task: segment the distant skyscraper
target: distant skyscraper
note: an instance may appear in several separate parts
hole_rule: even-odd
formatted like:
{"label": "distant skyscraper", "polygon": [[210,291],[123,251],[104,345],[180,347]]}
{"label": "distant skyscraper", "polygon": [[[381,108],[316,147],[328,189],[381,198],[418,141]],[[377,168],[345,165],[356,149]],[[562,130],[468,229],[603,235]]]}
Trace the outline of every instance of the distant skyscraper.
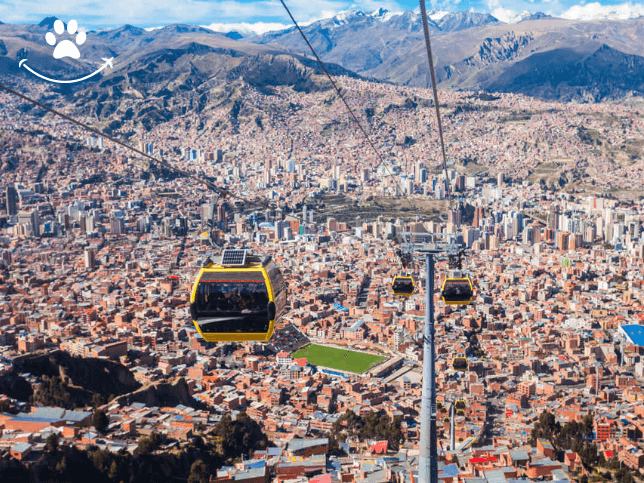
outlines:
{"label": "distant skyscraper", "polygon": [[123,218],[113,217],[110,222],[110,226],[111,232],[114,235],[120,235],[124,234],[125,230],[125,222]]}
{"label": "distant skyscraper", "polygon": [[570,243],[569,240],[569,233],[560,231],[559,230],[556,234],[556,248],[562,251],[567,251],[569,248]]}
{"label": "distant skyscraper", "polygon": [[85,268],[89,270],[94,270],[96,267],[96,263],[94,250],[92,249],[87,248],[84,253],[85,263]]}
{"label": "distant skyscraper", "polygon": [[478,228],[480,225],[483,218],[483,212],[482,207],[477,207],[475,210],[472,226],[474,228]]}
{"label": "distant skyscraper", "polygon": [[6,190],[6,201],[7,213],[10,215],[18,215],[18,195],[17,191],[14,186],[8,186]]}
{"label": "distant skyscraper", "polygon": [[464,175],[460,175],[456,177],[455,182],[455,190],[458,191],[463,191],[465,188],[465,177]]}
{"label": "distant skyscraper", "polygon": [[451,223],[458,227],[461,225],[461,211],[458,209],[453,209],[448,212],[448,223]]}
{"label": "distant skyscraper", "polygon": [[34,208],[31,213],[31,220],[33,232],[35,237],[39,237],[40,235],[40,220],[38,210],[37,208]]}

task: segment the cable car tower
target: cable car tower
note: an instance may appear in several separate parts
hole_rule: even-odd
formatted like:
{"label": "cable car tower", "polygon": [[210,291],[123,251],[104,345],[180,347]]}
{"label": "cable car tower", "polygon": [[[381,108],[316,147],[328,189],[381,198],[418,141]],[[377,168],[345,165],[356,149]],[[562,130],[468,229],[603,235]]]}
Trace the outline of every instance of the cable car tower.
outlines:
{"label": "cable car tower", "polygon": [[[416,243],[408,243],[403,252],[406,258],[403,263],[409,263],[409,257],[424,257],[426,274],[425,291],[426,303],[423,354],[423,371],[422,384],[420,434],[419,477],[420,483],[438,483],[437,434],[437,414],[435,368],[435,337],[434,314],[434,265],[436,260],[452,260],[452,266],[462,255],[463,247],[454,242],[455,235],[442,233],[402,233],[403,240],[407,236],[412,237]],[[468,278],[469,293],[459,294],[459,304],[470,303],[472,296],[471,283]],[[436,242],[440,237],[452,237],[446,241]]]}

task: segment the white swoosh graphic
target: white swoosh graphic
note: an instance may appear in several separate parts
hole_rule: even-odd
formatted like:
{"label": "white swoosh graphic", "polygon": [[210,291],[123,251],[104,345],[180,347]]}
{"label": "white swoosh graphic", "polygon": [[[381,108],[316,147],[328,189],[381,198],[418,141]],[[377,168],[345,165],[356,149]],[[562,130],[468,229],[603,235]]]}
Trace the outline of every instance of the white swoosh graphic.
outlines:
{"label": "white swoosh graphic", "polygon": [[108,66],[112,67],[111,62],[112,59],[108,60],[97,70],[91,74],[81,78],[72,80],[58,80],[49,78],[35,71],[29,67],[26,63],[26,59],[22,59],[19,64],[19,67],[22,67],[24,62],[24,67],[29,71],[35,75],[45,80],[56,83],[64,83],[66,84],[79,82],[90,78],[94,76],[100,72]]}

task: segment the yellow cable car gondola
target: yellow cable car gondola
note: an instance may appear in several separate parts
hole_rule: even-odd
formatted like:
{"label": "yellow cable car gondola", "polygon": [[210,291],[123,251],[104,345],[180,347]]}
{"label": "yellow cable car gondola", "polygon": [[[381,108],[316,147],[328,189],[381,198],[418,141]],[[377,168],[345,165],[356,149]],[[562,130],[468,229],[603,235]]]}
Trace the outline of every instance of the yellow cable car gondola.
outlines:
{"label": "yellow cable car gondola", "polygon": [[284,313],[286,302],[286,285],[280,271],[271,257],[252,256],[246,249],[225,249],[218,264],[208,258],[201,268],[191,294],[190,312],[195,326],[200,335],[208,342],[229,341],[269,341],[271,337],[276,323]]}
{"label": "yellow cable car gondola", "polygon": [[443,281],[442,292],[442,299],[445,304],[452,305],[469,305],[473,298],[473,287],[469,277],[452,278],[448,277]]}
{"label": "yellow cable car gondola", "polygon": [[415,288],[413,277],[409,276],[395,276],[392,282],[392,290],[395,296],[400,296],[407,297],[411,296],[414,292]]}
{"label": "yellow cable car gondola", "polygon": [[467,357],[463,357],[459,356],[454,358],[452,364],[453,369],[459,371],[466,371],[468,368],[468,361]]}
{"label": "yellow cable car gondola", "polygon": [[464,415],[465,413],[466,404],[465,400],[461,399],[457,399],[454,404],[455,409],[457,415]]}

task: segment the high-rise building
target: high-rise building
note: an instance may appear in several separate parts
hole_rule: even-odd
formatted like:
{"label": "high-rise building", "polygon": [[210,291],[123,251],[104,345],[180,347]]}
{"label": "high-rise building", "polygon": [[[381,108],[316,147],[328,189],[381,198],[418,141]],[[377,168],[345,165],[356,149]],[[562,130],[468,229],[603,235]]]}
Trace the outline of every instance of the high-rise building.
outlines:
{"label": "high-rise building", "polygon": [[115,235],[121,235],[125,233],[125,222],[123,218],[115,217],[113,217],[110,221],[110,229],[112,234]]}
{"label": "high-rise building", "polygon": [[570,239],[569,233],[561,231],[556,232],[556,243],[555,247],[561,251],[565,251],[569,249],[570,243],[569,239]]}
{"label": "high-rise building", "polygon": [[95,254],[93,249],[87,248],[84,253],[85,268],[89,270],[93,270],[97,267],[96,266]]}
{"label": "high-rise building", "polygon": [[18,195],[17,191],[14,186],[8,186],[6,190],[6,199],[7,213],[10,215],[18,215]]}
{"label": "high-rise building", "polygon": [[34,208],[31,212],[30,216],[31,218],[31,222],[34,236],[39,238],[40,234],[40,222],[39,213],[37,208]]}
{"label": "high-rise building", "polygon": [[464,175],[460,175],[456,177],[455,182],[455,190],[458,191],[464,191],[465,187],[465,177]]}
{"label": "high-rise building", "polygon": [[404,329],[400,327],[399,326],[394,333],[394,346],[396,350],[397,350],[399,346],[403,343],[404,337]]}
{"label": "high-rise building", "polygon": [[224,200],[220,200],[217,205],[217,219],[219,229],[227,230],[227,220],[226,205]]}
{"label": "high-rise building", "polygon": [[479,228],[481,224],[481,222],[484,216],[483,213],[483,208],[478,206],[475,210],[472,226],[474,228]]}
{"label": "high-rise building", "polygon": [[458,227],[461,225],[461,212],[459,208],[451,210],[448,213],[448,223],[451,223]]}
{"label": "high-rise building", "polygon": [[548,214],[547,220],[547,224],[548,228],[550,228],[556,230],[559,228],[559,214],[555,211],[550,211]]}

